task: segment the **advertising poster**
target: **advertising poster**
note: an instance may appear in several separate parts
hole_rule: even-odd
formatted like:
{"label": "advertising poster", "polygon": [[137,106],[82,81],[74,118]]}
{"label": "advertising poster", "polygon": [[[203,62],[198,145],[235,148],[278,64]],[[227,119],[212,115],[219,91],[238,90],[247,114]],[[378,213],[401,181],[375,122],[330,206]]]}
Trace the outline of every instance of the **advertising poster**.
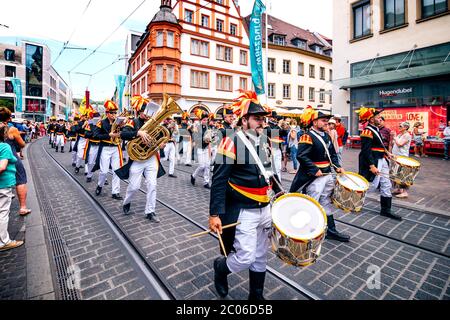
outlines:
{"label": "advertising poster", "polygon": [[444,106],[421,106],[423,107],[391,108],[386,108],[381,115],[385,118],[385,125],[392,130],[398,131],[399,123],[406,121],[409,122],[411,132],[415,123],[419,121],[423,123],[423,131],[426,132],[426,136],[435,136],[439,135],[439,130],[440,120],[446,121],[447,108]]}

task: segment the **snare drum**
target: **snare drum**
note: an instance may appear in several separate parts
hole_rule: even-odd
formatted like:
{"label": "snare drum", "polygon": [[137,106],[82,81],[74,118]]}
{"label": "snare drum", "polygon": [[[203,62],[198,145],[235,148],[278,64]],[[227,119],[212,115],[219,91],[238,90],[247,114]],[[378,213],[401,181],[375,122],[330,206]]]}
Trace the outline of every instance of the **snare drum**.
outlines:
{"label": "snare drum", "polygon": [[297,193],[291,193],[282,196],[275,200],[272,206],[272,214],[273,224],[271,241],[273,250],[276,255],[286,263],[296,266],[307,266],[314,263],[320,254],[321,246],[325,237],[327,223],[327,219],[325,211],[319,203],[309,196]]}
{"label": "snare drum", "polygon": [[345,174],[340,174],[337,176],[334,190],[333,194],[331,198],[333,203],[336,207],[341,209],[347,212],[359,212],[364,204],[365,196],[370,186],[368,181],[362,176],[358,174],[351,172],[345,172]]}
{"label": "snare drum", "polygon": [[390,161],[390,172],[389,176],[392,181],[400,185],[404,185],[409,186],[413,185],[413,183],[419,171],[421,164],[416,160],[412,158],[404,156],[397,156],[394,160]]}

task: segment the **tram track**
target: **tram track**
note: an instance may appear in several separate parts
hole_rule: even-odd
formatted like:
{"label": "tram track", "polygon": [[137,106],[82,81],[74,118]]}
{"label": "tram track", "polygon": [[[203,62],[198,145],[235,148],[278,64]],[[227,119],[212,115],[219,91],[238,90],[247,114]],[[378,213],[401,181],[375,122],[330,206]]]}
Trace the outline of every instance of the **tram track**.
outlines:
{"label": "tram track", "polygon": [[150,285],[150,287],[154,289],[154,293],[163,300],[175,300],[180,297],[175,292],[171,291],[163,276],[158,271],[156,267],[147,259],[145,259],[145,255],[136,242],[129,238],[119,223],[91,194],[69,171],[52,156],[44,146],[41,147],[50,158],[61,170],[66,177],[76,183],[76,185],[93,207],[105,221],[110,229],[123,245],[134,261]]}
{"label": "tram track", "polygon": [[[384,233],[373,230],[344,220],[339,218],[335,218],[335,221],[354,228],[368,232],[375,235],[380,236],[387,239],[398,242],[405,245],[424,251],[433,255],[447,259],[449,259],[450,257],[448,254],[431,249],[424,246],[406,241],[402,239],[397,238]],[[434,228],[446,232],[450,233],[450,229],[448,228],[438,226],[424,222],[414,219],[403,217],[403,220],[429,227],[430,228]],[[194,172],[175,167],[175,170],[191,175]],[[363,209],[374,213],[378,216],[379,211],[374,209],[368,208]],[[292,181],[282,178],[282,182],[292,183]],[[394,204],[392,208],[397,208]],[[449,247],[447,243],[446,248]],[[167,169],[166,165],[164,169]],[[358,215],[362,215],[359,212]]]}
{"label": "tram track", "polygon": [[[165,299],[178,299],[180,298],[174,290],[170,290],[170,285],[168,285],[163,276],[159,274],[158,269],[149,261],[145,257],[145,253],[140,249],[138,244],[130,238],[115,217],[106,210],[102,205],[80,181],[77,177],[63,165],[49,152],[48,148],[41,146],[46,153],[70,179],[76,181],[77,185],[82,189],[84,193],[98,210],[100,214],[107,218],[109,221],[108,225],[113,229],[116,234],[120,234],[128,250],[132,251],[135,256],[138,255],[140,266],[146,265],[147,270],[146,275],[151,276],[148,281],[153,284],[157,284],[157,290],[161,292],[165,292]],[[267,272],[284,284],[292,289],[306,299],[311,300],[321,300],[322,298],[270,266],[267,266]],[[174,207],[165,201],[157,198],[157,202],[201,230],[206,231],[209,229]],[[139,191],[144,194],[147,192],[140,187]],[[217,239],[216,235],[209,233],[208,235]],[[122,181],[127,184],[129,181]],[[113,173],[109,172],[110,176]]]}

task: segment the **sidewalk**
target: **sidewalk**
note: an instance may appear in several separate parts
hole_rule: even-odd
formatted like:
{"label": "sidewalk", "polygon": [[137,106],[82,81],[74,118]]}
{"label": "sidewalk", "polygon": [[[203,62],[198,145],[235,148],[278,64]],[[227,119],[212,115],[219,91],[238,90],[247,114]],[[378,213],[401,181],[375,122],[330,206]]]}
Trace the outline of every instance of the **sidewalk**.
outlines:
{"label": "sidewalk", "polygon": [[34,186],[33,179],[29,165],[27,152],[28,144],[24,152],[25,158],[23,161],[27,173],[28,185],[27,205],[33,212],[24,218],[18,215],[19,207],[17,196],[14,191],[15,197],[12,201],[8,231],[9,231],[11,239],[20,240],[25,240],[25,244],[21,247],[3,252],[0,252],[0,300],[54,300],[55,296],[51,274],[49,258],[45,241],[43,221]]}
{"label": "sidewalk", "polygon": [[[397,205],[417,210],[432,212],[439,215],[450,216],[450,198],[449,194],[450,188],[450,161],[443,161],[442,158],[433,157],[423,158],[418,158],[412,157],[421,163],[421,167],[413,186],[408,190],[409,198],[400,199],[394,198],[393,203]],[[358,161],[359,149],[344,149],[343,159],[344,163],[344,169],[350,171],[358,173]],[[292,181],[295,175],[287,173],[282,173],[282,178]],[[288,171],[292,170],[292,162],[288,162]],[[371,194],[366,197],[375,199]]]}

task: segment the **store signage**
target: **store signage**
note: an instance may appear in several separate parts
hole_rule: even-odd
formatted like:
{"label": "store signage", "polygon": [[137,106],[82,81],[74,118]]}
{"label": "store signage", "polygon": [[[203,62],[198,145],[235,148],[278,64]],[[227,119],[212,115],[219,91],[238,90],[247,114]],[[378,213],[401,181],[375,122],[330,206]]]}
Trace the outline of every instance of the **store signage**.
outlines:
{"label": "store signage", "polygon": [[400,94],[405,94],[412,93],[413,89],[412,87],[408,88],[405,88],[389,90],[380,90],[379,92],[379,96],[382,97],[389,97],[396,96]]}

